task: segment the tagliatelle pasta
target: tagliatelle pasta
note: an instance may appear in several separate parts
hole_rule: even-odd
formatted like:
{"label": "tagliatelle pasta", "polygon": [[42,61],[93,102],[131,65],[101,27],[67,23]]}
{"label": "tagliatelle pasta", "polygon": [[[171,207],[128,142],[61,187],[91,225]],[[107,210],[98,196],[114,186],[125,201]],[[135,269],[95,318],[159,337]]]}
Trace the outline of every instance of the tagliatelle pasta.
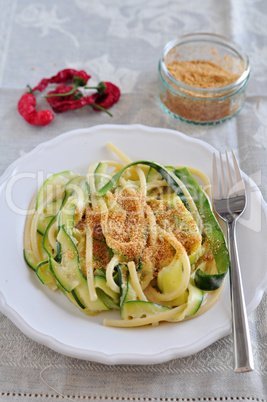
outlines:
{"label": "tagliatelle pasta", "polygon": [[[87,177],[80,176],[68,171],[56,173],[45,181],[32,203],[25,227],[24,254],[27,264],[34,270],[41,281],[53,290],[60,289],[70,301],[86,314],[93,315],[102,311],[118,309],[121,318],[104,320],[105,325],[121,327],[137,327],[150,324],[155,325],[162,321],[179,322],[198,316],[207,310],[218,300],[229,264],[229,257],[223,234],[212,212],[209,198],[203,188],[210,190],[210,184],[206,175],[198,169],[174,166],[164,166],[154,162],[145,160],[134,162],[113,144],[107,143],[108,148],[120,158],[122,162],[110,160],[95,162],[89,166]],[[201,180],[202,186],[197,183],[195,176]]]}

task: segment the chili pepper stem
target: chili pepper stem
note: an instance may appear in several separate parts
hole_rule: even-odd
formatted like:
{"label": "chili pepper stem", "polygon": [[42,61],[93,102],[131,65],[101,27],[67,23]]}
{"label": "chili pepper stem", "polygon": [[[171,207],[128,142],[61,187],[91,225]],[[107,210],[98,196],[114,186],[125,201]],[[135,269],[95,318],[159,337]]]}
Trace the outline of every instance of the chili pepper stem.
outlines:
{"label": "chili pepper stem", "polygon": [[97,109],[99,109],[105,112],[111,117],[113,117],[113,116],[108,110],[97,104],[93,104],[95,103],[89,105]]}
{"label": "chili pepper stem", "polygon": [[105,83],[101,81],[98,85],[99,86],[92,87],[86,86],[83,88],[88,89],[96,89],[99,93],[99,94],[103,95],[105,92],[107,88],[106,84]]}
{"label": "chili pepper stem", "polygon": [[28,88],[28,93],[31,93],[32,95],[33,91],[32,88],[29,84],[25,87]]}
{"label": "chili pepper stem", "polygon": [[69,92],[65,93],[57,93],[45,95],[43,95],[44,98],[55,97],[59,97],[72,95],[77,89],[79,85],[77,84],[75,84],[73,88]]}

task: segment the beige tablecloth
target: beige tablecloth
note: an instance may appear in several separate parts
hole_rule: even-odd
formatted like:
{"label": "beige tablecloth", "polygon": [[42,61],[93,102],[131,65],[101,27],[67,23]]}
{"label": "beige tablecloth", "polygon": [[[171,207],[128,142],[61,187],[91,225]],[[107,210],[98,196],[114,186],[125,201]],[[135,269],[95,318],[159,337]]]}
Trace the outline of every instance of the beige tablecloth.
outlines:
{"label": "beige tablecloth", "polygon": [[[145,125],[175,129],[195,138],[201,139],[221,150],[232,148],[236,151],[241,167],[259,186],[267,201],[267,83],[267,4],[263,1],[239,1],[189,0],[185,2],[174,0],[161,0],[91,1],[82,0],[66,1],[0,0],[0,173],[4,172],[9,164],[32,149],[40,143],[72,129],[88,127],[104,123],[125,124],[141,123]],[[0,401],[104,400],[143,401],[215,401],[220,400],[267,401],[267,322],[266,318],[267,302],[265,295],[256,310],[249,318],[255,362],[255,371],[236,375],[232,369],[232,335],[227,336],[194,355],[155,365],[106,365],[67,357],[35,342],[22,333],[6,316],[0,313]],[[157,64],[164,44],[179,35],[198,31],[216,33],[230,37],[241,45],[250,56],[252,72],[247,91],[247,101],[238,116],[222,124],[214,126],[195,126],[174,119],[161,109],[156,98]],[[28,125],[17,112],[17,103],[27,84],[36,85],[42,77],[48,77],[67,67],[86,70],[96,82],[101,80],[113,82],[120,87],[122,94],[119,103],[112,108],[113,118],[103,113],[80,110],[57,115],[53,123],[43,128]],[[1,223],[6,226],[5,216],[1,215]],[[20,297],[28,297],[19,289]],[[0,242],[5,242],[3,231]],[[9,268],[0,264],[0,270]]]}

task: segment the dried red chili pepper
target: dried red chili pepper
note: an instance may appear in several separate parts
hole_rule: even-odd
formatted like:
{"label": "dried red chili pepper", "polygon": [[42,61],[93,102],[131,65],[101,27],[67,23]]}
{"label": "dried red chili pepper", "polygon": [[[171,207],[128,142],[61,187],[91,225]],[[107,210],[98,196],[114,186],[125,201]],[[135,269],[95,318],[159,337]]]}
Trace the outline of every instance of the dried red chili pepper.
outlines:
{"label": "dried red chili pepper", "polygon": [[47,94],[50,95],[56,94],[60,96],[56,97],[48,97],[46,98],[53,110],[57,113],[62,113],[71,110],[77,109],[82,107],[88,104],[92,103],[90,97],[86,96],[82,96],[82,93],[76,90],[75,93],[66,96],[65,93],[71,92],[72,87],[62,85],[57,87],[54,91],[51,91]]}
{"label": "dried red chili pepper", "polygon": [[74,81],[74,77],[76,77],[76,81],[80,80],[79,81],[79,85],[82,86],[86,85],[87,81],[92,77],[85,72],[86,71],[80,70],[80,71],[73,69],[65,69],[60,71],[55,75],[50,78],[46,78],[42,79],[38,85],[32,89],[32,91],[36,91],[37,90],[41,92],[45,89],[46,89],[47,85],[51,83],[61,84],[62,83],[66,83],[70,81]]}
{"label": "dried red chili pepper", "polygon": [[[111,116],[113,116],[106,109],[102,104],[96,104],[96,97],[97,93],[87,96],[83,96],[81,92],[76,90],[75,92],[70,95],[65,95],[71,92],[71,87],[62,85],[57,87],[54,91],[50,91],[46,98],[53,110],[57,113],[62,113],[71,110],[77,109],[82,107],[86,105],[90,105],[96,110],[100,110],[104,111]],[[105,93],[107,86],[103,87],[103,83],[100,83],[98,87],[93,87],[101,90],[106,99]],[[111,98],[109,101],[109,108],[115,102],[111,102]],[[113,86],[114,87],[119,89],[112,84],[112,90],[114,90]],[[50,95],[58,95],[57,97]],[[118,99],[116,96],[116,101],[116,103]]]}
{"label": "dried red chili pepper", "polygon": [[[118,101],[120,97],[120,89],[115,85],[109,82],[102,82],[105,84],[106,88],[104,92],[105,93],[96,93],[91,95],[93,101],[92,103],[96,105],[92,105],[92,106],[94,110],[98,110],[102,108],[108,109]],[[100,108],[97,107],[99,106]]]}
{"label": "dried red chili pepper", "polygon": [[[36,101],[33,91],[38,91],[42,92],[50,83],[57,83],[62,84],[72,80],[74,86],[59,85],[54,91],[50,91],[45,97],[54,111],[58,113],[66,112],[66,111],[80,108],[86,105],[92,106],[94,110],[103,110],[111,116],[113,116],[106,110],[118,101],[120,96],[120,91],[118,87],[109,82],[100,82],[97,87],[85,87],[86,83],[92,77],[83,70],[79,71],[72,69],[66,69],[59,71],[54,77],[42,79],[38,85],[32,89],[30,89],[30,93],[24,94],[21,98],[18,104],[19,113],[31,124],[42,125],[47,125],[53,120],[54,116],[52,112],[48,110],[42,111],[38,111],[35,109]],[[78,89],[79,85],[90,89],[95,89],[98,91],[92,95],[84,96]]]}
{"label": "dried red chili pepper", "polygon": [[54,117],[53,113],[49,110],[43,110],[37,111],[35,107],[36,105],[36,100],[35,96],[31,93],[26,93],[24,94],[23,94],[18,103],[18,110],[21,116],[29,123],[33,125],[40,125],[45,126],[51,122],[54,118]]}

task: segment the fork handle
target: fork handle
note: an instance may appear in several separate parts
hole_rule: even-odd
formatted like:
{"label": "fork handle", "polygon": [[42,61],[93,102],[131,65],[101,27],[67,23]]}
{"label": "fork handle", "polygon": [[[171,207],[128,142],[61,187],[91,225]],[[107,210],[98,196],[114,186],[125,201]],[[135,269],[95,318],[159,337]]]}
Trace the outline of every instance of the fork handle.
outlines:
{"label": "fork handle", "polygon": [[246,372],[254,369],[254,365],[251,344],[248,323],[247,315],[244,296],[242,282],[237,246],[235,231],[235,224],[236,220],[228,225],[228,230],[229,248],[231,260],[230,277],[232,320],[232,328],[234,352],[234,372]]}

